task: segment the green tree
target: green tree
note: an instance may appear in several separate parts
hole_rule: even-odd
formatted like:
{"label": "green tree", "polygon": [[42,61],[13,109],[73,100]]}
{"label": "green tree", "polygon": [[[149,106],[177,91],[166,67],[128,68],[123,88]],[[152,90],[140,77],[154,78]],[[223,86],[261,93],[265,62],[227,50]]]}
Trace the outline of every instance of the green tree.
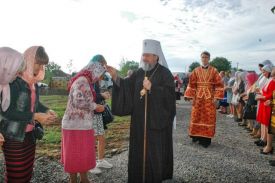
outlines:
{"label": "green tree", "polygon": [[275,5],[271,10],[274,15],[275,13]]}
{"label": "green tree", "polygon": [[49,64],[47,64],[45,69],[47,70],[45,71],[50,71],[51,72],[55,70],[60,70],[61,68],[61,66],[60,66],[54,62],[49,62]]}
{"label": "green tree", "polygon": [[189,67],[189,72],[191,72],[196,68],[200,66],[200,63],[196,61],[192,63]]}
{"label": "green tree", "polygon": [[127,74],[128,70],[133,70],[133,71],[138,69],[139,65],[139,63],[132,60],[133,61],[129,61],[125,59],[122,59],[121,63],[120,64],[120,70],[119,72],[120,76],[124,77],[128,75]]}
{"label": "green tree", "polygon": [[216,69],[220,72],[221,71],[230,71],[231,69],[231,62],[226,59],[227,58],[221,57],[217,57],[213,59],[210,63],[210,65],[211,65],[216,68],[218,68]]}
{"label": "green tree", "polygon": [[46,65],[45,70],[45,77],[43,81],[45,83],[49,84],[49,83],[51,79],[54,75],[55,72],[57,71],[61,71],[61,66],[60,66],[54,62],[48,62],[50,63]]}

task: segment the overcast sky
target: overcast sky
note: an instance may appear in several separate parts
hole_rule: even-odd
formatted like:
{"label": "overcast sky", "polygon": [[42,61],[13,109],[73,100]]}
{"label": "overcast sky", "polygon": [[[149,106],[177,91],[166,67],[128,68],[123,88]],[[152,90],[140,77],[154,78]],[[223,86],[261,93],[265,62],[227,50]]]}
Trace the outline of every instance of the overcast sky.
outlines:
{"label": "overcast sky", "polygon": [[249,69],[257,69],[257,64],[262,61],[268,59],[275,63],[275,16],[270,10],[275,4],[275,0],[0,0],[0,46],[8,46],[22,52],[31,45],[40,45],[44,46],[49,55],[51,60],[61,65],[63,70],[68,71],[66,66],[69,60],[73,60],[74,70],[78,71],[88,63],[92,56],[99,53],[104,55],[108,63],[118,68],[122,57],[139,62],[141,53],[142,40],[147,38],[160,40],[164,53],[171,71],[185,71],[193,61],[199,61],[200,52],[207,49],[213,57],[222,56],[230,60],[235,67],[238,61],[240,68]]}

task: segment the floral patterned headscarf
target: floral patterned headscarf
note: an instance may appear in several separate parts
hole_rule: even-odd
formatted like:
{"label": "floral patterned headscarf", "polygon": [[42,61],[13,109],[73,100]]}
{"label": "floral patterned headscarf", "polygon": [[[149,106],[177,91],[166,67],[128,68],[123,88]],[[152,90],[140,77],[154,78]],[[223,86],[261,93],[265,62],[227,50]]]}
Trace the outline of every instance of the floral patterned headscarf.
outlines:
{"label": "floral patterned headscarf", "polygon": [[95,93],[94,91],[93,84],[97,82],[100,78],[106,71],[106,70],[103,64],[99,62],[91,62],[85,67],[70,80],[68,84],[68,90],[69,92],[74,82],[75,81],[80,77],[85,77],[88,81],[94,96],[95,98]]}

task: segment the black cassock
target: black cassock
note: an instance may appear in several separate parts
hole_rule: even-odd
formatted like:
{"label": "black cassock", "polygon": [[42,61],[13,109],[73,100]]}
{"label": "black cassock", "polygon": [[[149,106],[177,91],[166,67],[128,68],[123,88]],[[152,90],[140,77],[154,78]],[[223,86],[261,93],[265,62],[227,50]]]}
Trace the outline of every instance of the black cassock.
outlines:
{"label": "black cassock", "polygon": [[[146,167],[146,182],[150,182],[158,183],[163,181],[161,180],[172,179],[173,173],[173,155],[172,132],[173,120],[176,113],[174,82],[174,78],[169,70],[158,63],[152,70],[147,72],[146,75],[152,83],[151,89],[148,93],[147,128],[147,144]],[[121,79],[115,83],[114,82],[112,97],[112,110],[113,114],[118,116],[131,115],[130,137],[128,171],[128,183],[142,183],[143,162],[144,126],[145,99],[140,97],[140,92],[143,87],[143,81],[145,76],[145,72],[143,69],[139,69],[129,78],[125,79]]]}

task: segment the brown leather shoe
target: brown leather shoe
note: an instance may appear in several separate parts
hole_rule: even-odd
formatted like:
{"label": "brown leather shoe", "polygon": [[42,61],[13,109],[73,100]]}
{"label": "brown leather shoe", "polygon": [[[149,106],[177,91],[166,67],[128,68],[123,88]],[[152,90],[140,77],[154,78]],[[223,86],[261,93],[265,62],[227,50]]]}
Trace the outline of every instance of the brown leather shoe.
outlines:
{"label": "brown leather shoe", "polygon": [[253,128],[252,132],[250,134],[251,136],[255,136],[257,134],[257,130]]}

